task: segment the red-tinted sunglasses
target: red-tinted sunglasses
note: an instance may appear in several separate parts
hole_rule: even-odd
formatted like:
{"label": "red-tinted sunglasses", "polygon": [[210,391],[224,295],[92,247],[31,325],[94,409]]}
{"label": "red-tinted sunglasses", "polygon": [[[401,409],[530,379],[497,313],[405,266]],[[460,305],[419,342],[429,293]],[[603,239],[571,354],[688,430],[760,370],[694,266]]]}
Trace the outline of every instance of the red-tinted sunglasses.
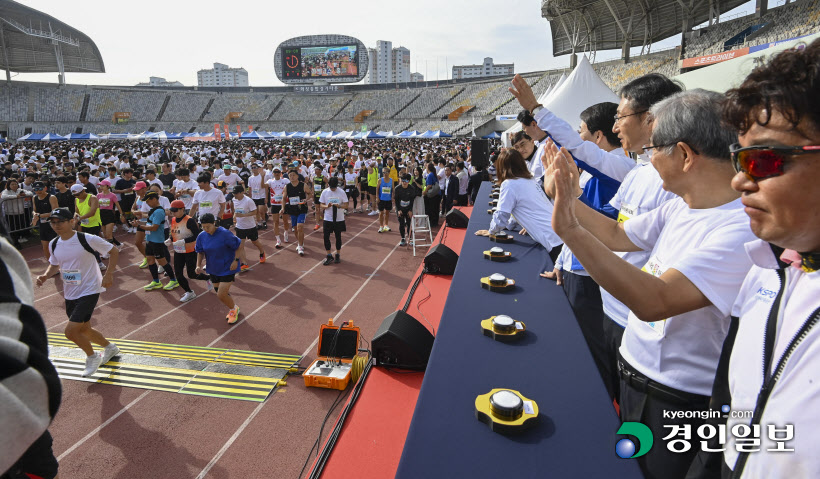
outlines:
{"label": "red-tinted sunglasses", "polygon": [[783,175],[786,157],[796,155],[820,152],[820,145],[800,146],[756,146],[742,147],[738,144],[732,144],[730,148],[731,159],[736,172],[744,172],[753,182],[768,178]]}

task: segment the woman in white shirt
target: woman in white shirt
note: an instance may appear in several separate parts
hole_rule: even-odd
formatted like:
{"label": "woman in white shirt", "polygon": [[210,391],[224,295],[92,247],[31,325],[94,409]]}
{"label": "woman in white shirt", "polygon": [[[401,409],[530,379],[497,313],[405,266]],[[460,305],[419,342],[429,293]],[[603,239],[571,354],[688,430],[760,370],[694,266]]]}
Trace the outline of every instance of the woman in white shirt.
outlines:
{"label": "woman in white shirt", "polygon": [[15,243],[20,242],[26,242],[28,238],[20,237],[21,233],[16,231],[26,229],[31,222],[31,202],[24,199],[32,196],[31,192],[21,188],[20,189],[18,180],[13,178],[8,180],[6,187],[0,196],[2,199],[2,210],[5,216],[6,221]]}
{"label": "woman in white shirt", "polygon": [[515,221],[523,227],[531,237],[548,251],[550,258],[554,262],[560,253],[562,241],[554,232],[551,225],[552,211],[552,204],[547,197],[538,181],[533,178],[524,158],[516,149],[506,148],[501,151],[496,162],[497,175],[500,186],[500,191],[497,209],[494,213],[489,230],[479,230],[475,234],[481,236],[493,235],[503,230],[509,223],[511,216],[515,216]]}

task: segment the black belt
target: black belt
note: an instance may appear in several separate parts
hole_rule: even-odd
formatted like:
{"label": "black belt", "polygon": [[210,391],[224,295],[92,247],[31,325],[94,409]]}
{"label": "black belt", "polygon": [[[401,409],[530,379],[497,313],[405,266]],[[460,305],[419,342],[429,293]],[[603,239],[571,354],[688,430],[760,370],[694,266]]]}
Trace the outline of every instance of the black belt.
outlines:
{"label": "black belt", "polygon": [[618,363],[618,368],[619,378],[636,390],[665,401],[681,405],[698,406],[707,407],[709,403],[710,397],[686,392],[669,387],[651,379],[635,369],[619,356]]}

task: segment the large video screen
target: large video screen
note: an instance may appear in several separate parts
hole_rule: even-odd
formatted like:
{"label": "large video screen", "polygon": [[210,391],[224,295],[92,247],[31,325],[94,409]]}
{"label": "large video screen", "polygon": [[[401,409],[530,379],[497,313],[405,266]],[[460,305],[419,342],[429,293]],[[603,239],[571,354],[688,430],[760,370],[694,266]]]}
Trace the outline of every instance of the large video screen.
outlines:
{"label": "large video screen", "polygon": [[356,77],[358,73],[358,64],[357,45],[350,46],[316,47],[291,47],[283,49],[283,74],[286,79],[331,78],[348,77]]}

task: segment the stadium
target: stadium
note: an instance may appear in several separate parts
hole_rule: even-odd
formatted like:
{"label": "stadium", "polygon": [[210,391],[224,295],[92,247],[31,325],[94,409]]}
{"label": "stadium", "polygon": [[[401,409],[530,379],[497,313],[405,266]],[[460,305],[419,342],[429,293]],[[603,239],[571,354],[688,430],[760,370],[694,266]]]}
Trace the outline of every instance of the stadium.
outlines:
{"label": "stadium", "polygon": [[[10,429],[56,463],[33,476],[10,454],[28,454],[9,433],[0,468],[28,477],[59,478],[233,477],[361,478],[654,477],[636,460],[653,438],[658,449],[667,431],[649,431],[640,417],[621,423],[619,397],[607,396],[577,314],[561,288],[545,279],[557,260],[535,234],[491,232],[499,217],[514,226],[517,215],[498,216],[501,194],[478,158],[492,166],[527,120],[537,120],[509,90],[519,75],[541,107],[547,107],[576,131],[580,114],[594,103],[618,102],[622,87],[647,74],[658,73],[689,89],[703,88],[723,92],[738,85],[751,70],[782,51],[803,51],[820,37],[820,0],[705,0],[530,0],[529,8],[549,24],[539,41],[564,67],[471,79],[365,84],[370,54],[355,27],[274,39],[269,68],[285,86],[115,86],[71,83],[72,73],[106,74],[105,59],[93,39],[76,26],[14,0],[0,0],[0,123],[3,175],[2,224],[22,258],[4,256],[0,287],[43,324],[13,329],[25,351],[45,350],[28,364],[55,377],[0,404],[0,421],[24,418]],[[113,229],[122,241],[104,258],[93,252],[105,282],[105,259],[117,276],[92,307],[95,326],[119,345],[118,354],[89,375],[81,374],[85,356],[70,336],[68,287],[74,277],[55,270],[56,280],[42,279],[54,266],[56,240],[42,241],[36,195],[5,196],[12,182],[31,190],[24,157],[43,167],[43,177],[74,192],[86,167],[113,170],[110,196],[134,195],[140,185],[185,206],[166,207],[169,220],[180,209],[205,236],[207,223],[237,238],[243,207],[196,219],[189,203],[201,190],[257,201],[257,224],[237,254],[235,275],[202,274],[205,251],[166,239],[164,255],[144,251],[151,234],[122,210]],[[186,303],[161,285],[177,254],[193,254],[191,262],[172,266],[180,277],[184,268],[198,296]],[[405,173],[419,184],[405,238],[397,193]],[[336,206],[319,200],[335,185],[361,199],[361,209],[342,206],[340,229]],[[447,192],[451,180],[466,171],[467,177],[488,175],[468,192]],[[273,210],[274,186],[265,180],[277,170],[285,178],[278,193],[282,213]],[[17,73],[55,73],[55,82],[16,81]],[[644,168],[652,163],[619,142],[615,150]],[[0,366],[21,367],[0,339]],[[532,147],[526,162],[553,145],[545,139]],[[435,222],[427,196],[434,182],[443,199],[435,198]],[[0,392],[21,386],[0,372]],[[158,179],[160,171],[173,177],[173,192]],[[269,188],[250,186],[259,169]],[[387,221],[401,224],[401,244]],[[625,114],[618,109],[614,123],[647,110]],[[386,200],[380,193],[398,169]],[[38,287],[26,293],[26,272]],[[134,181],[119,189],[127,169]],[[335,264],[329,236],[336,232]],[[230,301],[227,322],[220,316]],[[146,208],[149,218],[160,208]]]}

